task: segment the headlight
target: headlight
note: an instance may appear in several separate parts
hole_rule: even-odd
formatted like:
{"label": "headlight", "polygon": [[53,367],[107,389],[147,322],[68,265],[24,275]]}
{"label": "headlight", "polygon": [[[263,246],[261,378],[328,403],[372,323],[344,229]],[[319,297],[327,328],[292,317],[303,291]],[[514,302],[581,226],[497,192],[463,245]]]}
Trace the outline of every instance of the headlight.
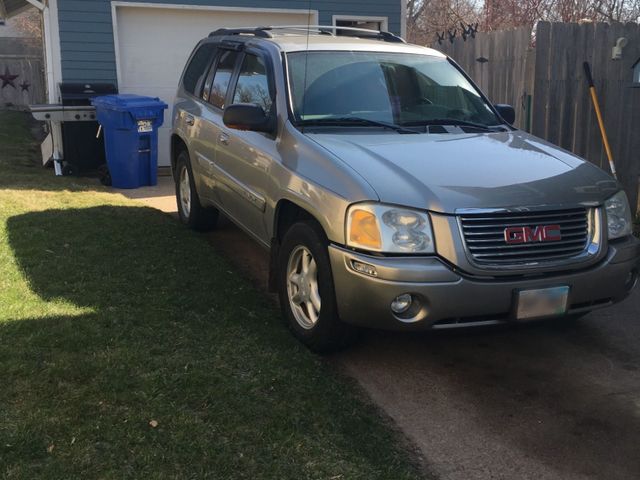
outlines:
{"label": "headlight", "polygon": [[624,191],[620,191],[605,202],[605,206],[608,229],[608,239],[614,239],[630,235],[632,232],[632,218],[628,200]]}
{"label": "headlight", "polygon": [[390,253],[434,253],[432,230],[428,213],[405,208],[369,203],[352,205],[348,210],[346,229],[348,246],[372,251]]}

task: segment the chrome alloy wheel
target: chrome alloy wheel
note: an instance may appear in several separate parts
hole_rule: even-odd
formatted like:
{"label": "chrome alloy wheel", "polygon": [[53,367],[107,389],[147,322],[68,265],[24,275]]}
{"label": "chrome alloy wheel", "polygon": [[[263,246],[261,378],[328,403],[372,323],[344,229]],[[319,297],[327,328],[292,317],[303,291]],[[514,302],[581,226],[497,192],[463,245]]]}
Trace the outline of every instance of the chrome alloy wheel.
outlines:
{"label": "chrome alloy wheel", "polygon": [[290,306],[296,320],[301,327],[308,330],[314,327],[318,321],[320,313],[321,305],[317,272],[317,264],[310,251],[305,246],[298,246],[290,253],[287,269],[287,291]]}
{"label": "chrome alloy wheel", "polygon": [[191,207],[191,199],[190,178],[188,169],[185,165],[180,172],[179,186],[180,190],[180,204],[182,212],[185,218],[189,218]]}

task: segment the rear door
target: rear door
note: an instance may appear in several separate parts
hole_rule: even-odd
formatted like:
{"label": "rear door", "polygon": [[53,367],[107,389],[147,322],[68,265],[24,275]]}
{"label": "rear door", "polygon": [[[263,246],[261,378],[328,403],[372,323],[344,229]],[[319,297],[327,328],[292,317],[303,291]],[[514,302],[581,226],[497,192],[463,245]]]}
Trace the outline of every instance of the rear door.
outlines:
{"label": "rear door", "polygon": [[199,133],[202,127],[206,109],[203,104],[201,97],[205,82],[214,61],[217,49],[214,44],[207,43],[198,47],[193,54],[183,74],[180,91],[176,99],[174,114],[174,129],[181,135],[188,140],[192,167],[195,175],[194,179],[199,193],[202,197],[209,197],[212,185],[207,183],[206,166],[198,160],[210,154],[209,151],[215,150],[215,144],[207,144],[206,139],[202,138]]}
{"label": "rear door", "polygon": [[225,183],[221,181],[221,176],[216,164],[219,153],[219,143],[218,139],[224,129],[222,117],[227,98],[230,85],[241,55],[239,51],[220,47],[212,67],[204,83],[201,95],[202,102],[204,106],[202,113],[202,121],[197,132],[201,149],[197,155],[197,160],[205,176],[204,181],[208,186],[209,199],[227,211],[224,195]]}

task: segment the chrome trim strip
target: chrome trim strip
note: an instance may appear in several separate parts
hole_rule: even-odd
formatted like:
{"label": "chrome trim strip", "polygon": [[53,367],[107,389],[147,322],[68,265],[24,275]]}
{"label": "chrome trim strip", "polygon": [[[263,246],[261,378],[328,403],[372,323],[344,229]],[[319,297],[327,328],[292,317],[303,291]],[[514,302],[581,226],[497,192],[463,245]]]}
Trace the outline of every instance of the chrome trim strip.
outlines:
{"label": "chrome trim strip", "polygon": [[197,164],[203,168],[203,169],[208,170],[210,171],[214,164],[213,160],[212,160],[198,152],[195,153]]}
{"label": "chrome trim strip", "polygon": [[564,205],[539,205],[524,207],[511,207],[489,208],[459,208],[454,211],[455,215],[481,214],[504,213],[524,213],[554,211],[568,210],[580,208],[593,208],[601,206],[601,202],[582,202],[570,206]]}

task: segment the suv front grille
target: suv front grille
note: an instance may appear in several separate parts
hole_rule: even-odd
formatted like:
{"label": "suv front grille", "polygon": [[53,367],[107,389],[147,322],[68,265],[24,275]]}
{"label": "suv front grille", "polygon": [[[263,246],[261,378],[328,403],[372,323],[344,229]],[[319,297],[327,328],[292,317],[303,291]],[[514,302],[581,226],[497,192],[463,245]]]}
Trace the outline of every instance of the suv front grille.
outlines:
{"label": "suv front grille", "polygon": [[[468,253],[477,264],[512,265],[546,262],[560,262],[571,259],[585,252],[590,242],[590,224],[588,211],[584,207],[564,210],[523,212],[475,213],[464,214],[459,217],[463,235]],[[525,243],[507,243],[505,231],[509,228],[529,227],[532,231],[546,225],[559,225],[561,239],[549,241],[532,240]]]}

